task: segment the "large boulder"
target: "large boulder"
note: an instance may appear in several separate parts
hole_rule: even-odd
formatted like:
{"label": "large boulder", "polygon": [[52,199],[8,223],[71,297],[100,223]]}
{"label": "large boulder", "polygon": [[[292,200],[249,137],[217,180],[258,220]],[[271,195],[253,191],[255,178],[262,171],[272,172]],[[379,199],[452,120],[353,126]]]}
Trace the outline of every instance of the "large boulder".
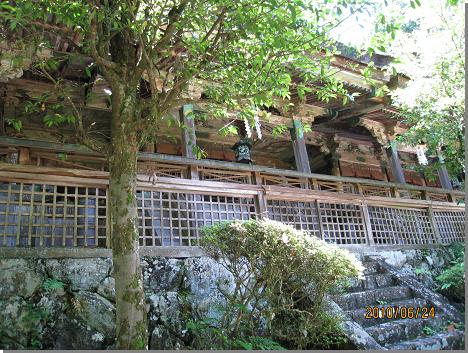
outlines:
{"label": "large boulder", "polygon": [[181,286],[184,276],[184,264],[182,260],[167,258],[152,258],[146,257],[142,262],[143,277],[144,281],[144,286],[147,291],[158,293],[165,291],[177,291]]}
{"label": "large boulder", "polygon": [[31,297],[37,289],[41,287],[44,277],[40,270],[37,270],[35,260],[15,259],[2,259],[0,262],[0,299],[7,299],[14,295],[26,298]]}
{"label": "large boulder", "polygon": [[99,285],[109,274],[111,270],[112,262],[110,258],[80,258],[76,259],[54,259],[46,260],[44,264],[46,272],[52,277],[66,283],[70,284],[70,289],[74,291],[82,290],[87,291],[96,291]]}
{"label": "large boulder", "polygon": [[148,299],[150,304],[150,313],[149,317],[152,324],[162,324],[170,328],[174,331],[180,332],[184,326],[183,322],[182,307],[179,296],[177,292],[165,292],[161,294],[151,294]]}
{"label": "large boulder", "polygon": [[96,293],[93,293],[84,291],[80,291],[75,294],[73,300],[74,312],[79,319],[86,325],[90,327],[94,330],[104,335],[108,339],[115,337],[115,308],[111,302]]}
{"label": "large boulder", "polygon": [[149,349],[154,350],[177,350],[184,349],[184,342],[178,337],[170,332],[165,326],[161,325],[156,325],[153,330],[151,336]]}
{"label": "large boulder", "polygon": [[187,258],[184,262],[186,270],[186,275],[184,283],[184,290],[188,292],[187,299],[192,304],[192,315],[196,317],[205,317],[217,320],[222,316],[222,308],[225,303],[225,298],[220,292],[232,293],[234,286],[234,281],[233,277],[222,265],[210,258],[206,257],[200,257],[196,258]]}
{"label": "large boulder", "polygon": [[99,285],[97,289],[97,293],[100,295],[113,303],[115,303],[115,279],[112,277],[106,277]]}
{"label": "large boulder", "polygon": [[55,349],[68,349],[91,350],[95,350],[106,349],[109,340],[100,332],[71,316],[67,315],[61,315],[58,319],[55,326],[54,331],[44,338],[44,344],[48,347]]}
{"label": "large boulder", "polygon": [[0,311],[1,315],[0,326],[0,349],[22,349],[29,348],[31,344],[31,336],[36,336],[41,332],[41,327],[35,328],[36,321],[35,318],[28,318],[32,308],[22,297],[12,297],[8,299],[0,301]]}

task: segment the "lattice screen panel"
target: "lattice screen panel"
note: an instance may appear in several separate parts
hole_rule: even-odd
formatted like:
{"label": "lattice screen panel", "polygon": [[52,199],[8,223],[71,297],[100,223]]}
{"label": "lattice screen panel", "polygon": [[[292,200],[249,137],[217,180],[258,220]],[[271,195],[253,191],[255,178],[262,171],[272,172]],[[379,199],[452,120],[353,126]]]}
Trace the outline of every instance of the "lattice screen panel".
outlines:
{"label": "lattice screen panel", "polygon": [[230,182],[234,183],[247,184],[251,183],[250,180],[250,172],[243,172],[227,170],[220,169],[206,168],[203,167],[199,169],[200,180],[204,180],[226,182]]}
{"label": "lattice screen panel", "polygon": [[362,210],[361,206],[350,204],[343,204],[323,203],[319,203],[321,220],[323,232],[323,237],[325,241],[338,244],[366,244],[366,233]]}
{"label": "lattice screen panel", "polygon": [[362,185],[362,191],[363,195],[368,196],[370,196],[391,197],[391,193],[389,188],[385,187],[369,185]]}
{"label": "lattice screen panel", "polygon": [[427,193],[428,198],[432,201],[447,202],[449,202],[447,194],[439,193]]}
{"label": "lattice screen panel", "polygon": [[268,218],[288,224],[292,225],[297,229],[306,231],[315,236],[320,237],[320,230],[316,205],[312,202],[301,202],[277,200],[267,200]]}
{"label": "lattice screen panel", "polygon": [[187,166],[183,165],[172,164],[164,163],[158,163],[146,161],[138,163],[138,173],[143,173],[152,176],[174,178],[184,178],[187,171]]}
{"label": "lattice screen panel", "polygon": [[262,179],[262,183],[265,185],[272,185],[288,187],[304,188],[305,180],[301,180],[301,178],[275,175],[265,174],[261,174]]}
{"label": "lattice screen panel", "polygon": [[377,245],[400,245],[423,244],[432,244],[436,242],[434,232],[432,228],[427,210],[398,208],[375,206],[369,206],[368,210],[374,242]]}
{"label": "lattice screen panel", "polygon": [[137,200],[139,224],[140,245],[145,246],[191,246],[198,245],[199,235],[199,228],[205,225],[211,225],[223,221],[236,219],[243,220],[251,219],[256,217],[254,198],[247,198],[193,194],[170,192],[139,190],[137,194]]}
{"label": "lattice screen panel", "polygon": [[465,211],[434,211],[434,217],[441,239],[442,243],[447,244],[458,241],[463,242],[465,238]]}
{"label": "lattice screen panel", "polygon": [[67,247],[71,246],[106,247],[107,209],[107,189],[88,187],[76,187],[46,184],[0,182],[0,246],[12,247],[17,246],[44,247]]}

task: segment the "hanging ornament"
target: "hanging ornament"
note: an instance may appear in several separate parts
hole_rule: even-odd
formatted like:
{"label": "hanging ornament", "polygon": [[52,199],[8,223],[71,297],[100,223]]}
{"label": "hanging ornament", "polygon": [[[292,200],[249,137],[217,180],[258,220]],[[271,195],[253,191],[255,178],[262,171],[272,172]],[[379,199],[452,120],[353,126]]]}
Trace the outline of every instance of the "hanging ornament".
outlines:
{"label": "hanging ornament", "polygon": [[254,117],[255,124],[255,128],[257,135],[258,139],[262,139],[262,135],[260,127],[261,127],[260,120],[258,115],[258,111],[256,111]]}
{"label": "hanging ornament", "polygon": [[419,164],[423,165],[427,165],[428,163],[428,161],[425,155],[424,150],[421,146],[417,146],[416,150],[417,154],[417,156]]}
{"label": "hanging ornament", "polygon": [[252,134],[252,133],[249,122],[248,121],[247,117],[244,117],[244,121],[246,134],[248,138],[251,138]]}

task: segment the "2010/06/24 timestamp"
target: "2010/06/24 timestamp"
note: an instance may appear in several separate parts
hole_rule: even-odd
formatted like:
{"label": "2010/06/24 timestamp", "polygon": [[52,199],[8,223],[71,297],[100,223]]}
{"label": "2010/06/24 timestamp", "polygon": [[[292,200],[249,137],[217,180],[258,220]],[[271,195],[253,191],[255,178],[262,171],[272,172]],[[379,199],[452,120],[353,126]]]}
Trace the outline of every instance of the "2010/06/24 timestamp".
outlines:
{"label": "2010/06/24 timestamp", "polygon": [[395,319],[422,319],[435,318],[435,308],[423,306],[423,307],[390,306],[386,307],[376,307],[366,306],[365,319],[376,319],[380,318]]}

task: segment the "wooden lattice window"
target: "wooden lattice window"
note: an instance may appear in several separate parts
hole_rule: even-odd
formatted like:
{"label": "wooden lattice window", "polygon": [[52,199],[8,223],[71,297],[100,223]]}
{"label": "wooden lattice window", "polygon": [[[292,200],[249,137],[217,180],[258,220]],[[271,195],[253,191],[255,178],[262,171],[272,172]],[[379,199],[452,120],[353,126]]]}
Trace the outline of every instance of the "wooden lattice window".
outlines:
{"label": "wooden lattice window", "polygon": [[71,246],[106,247],[107,231],[107,190],[102,188],[30,183],[0,182],[0,246],[12,247],[17,246],[42,247],[67,247]]}
{"label": "wooden lattice window", "polygon": [[465,211],[434,211],[434,216],[435,220],[441,239],[442,243],[447,244],[458,241],[463,242],[465,237]]}
{"label": "wooden lattice window", "polygon": [[416,209],[398,208],[378,206],[369,206],[368,209],[374,243],[378,245],[400,245],[423,244],[432,244],[436,242],[434,233],[431,224],[427,210],[423,209]]}
{"label": "wooden lattice window", "polygon": [[137,193],[137,200],[139,224],[140,245],[145,246],[193,246],[198,245],[200,227],[234,219],[245,220],[251,219],[256,217],[254,198],[206,195],[160,191],[140,190]]}
{"label": "wooden lattice window", "polygon": [[291,225],[298,229],[306,231],[315,236],[320,237],[320,229],[316,204],[312,202],[301,202],[277,200],[267,200],[268,218]]}
{"label": "wooden lattice window", "polygon": [[323,237],[325,241],[338,244],[366,244],[366,234],[365,225],[363,217],[362,209],[359,205],[349,204],[343,204],[325,203],[319,202],[320,216],[323,232]]}

